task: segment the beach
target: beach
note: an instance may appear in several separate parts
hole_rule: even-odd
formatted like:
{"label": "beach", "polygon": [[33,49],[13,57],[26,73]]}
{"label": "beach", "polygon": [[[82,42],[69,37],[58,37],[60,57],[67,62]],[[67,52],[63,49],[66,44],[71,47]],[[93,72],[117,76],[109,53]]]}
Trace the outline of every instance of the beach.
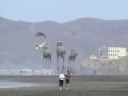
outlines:
{"label": "beach", "polygon": [[[56,76],[0,76],[0,80],[4,81],[4,80],[12,82],[18,82],[27,84],[31,84],[29,86],[25,86],[6,88],[0,88],[0,96],[128,96],[128,77],[122,76],[73,76],[71,79],[71,88],[68,90],[66,90],[65,84],[62,91],[59,90],[58,83],[58,77]],[[32,83],[32,87],[31,85]]]}

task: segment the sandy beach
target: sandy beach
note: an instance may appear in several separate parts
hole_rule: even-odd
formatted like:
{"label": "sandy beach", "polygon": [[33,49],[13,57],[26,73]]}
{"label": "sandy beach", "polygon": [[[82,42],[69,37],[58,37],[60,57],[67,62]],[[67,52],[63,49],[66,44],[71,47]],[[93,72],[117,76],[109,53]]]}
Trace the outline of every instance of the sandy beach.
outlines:
{"label": "sandy beach", "polygon": [[76,76],[72,77],[71,82],[71,89],[67,91],[64,85],[64,89],[61,91],[59,90],[58,85],[58,78],[55,76],[19,76],[0,76],[0,80],[8,80],[10,81],[23,83],[27,84],[38,85],[38,86],[26,86],[7,88],[0,88],[0,96],[128,96],[128,77],[108,76],[88,76]]}

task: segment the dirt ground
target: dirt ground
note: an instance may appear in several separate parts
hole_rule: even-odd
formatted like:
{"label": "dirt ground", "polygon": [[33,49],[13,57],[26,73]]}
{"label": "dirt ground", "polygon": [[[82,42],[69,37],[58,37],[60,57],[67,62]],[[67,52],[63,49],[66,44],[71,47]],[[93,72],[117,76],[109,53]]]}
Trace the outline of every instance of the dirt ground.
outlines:
{"label": "dirt ground", "polygon": [[[0,76],[0,80],[6,80],[22,82],[26,82],[30,83],[39,84],[40,86],[21,88],[8,88],[4,89],[0,88],[0,96],[128,96],[128,77],[122,76],[86,76],[76,76],[72,77],[71,82],[71,89],[67,91],[64,85],[64,89],[61,91],[59,90],[58,83],[58,77],[54,76],[48,76],[50,77],[44,76]],[[46,83],[50,85],[48,86],[44,86],[42,85]]]}

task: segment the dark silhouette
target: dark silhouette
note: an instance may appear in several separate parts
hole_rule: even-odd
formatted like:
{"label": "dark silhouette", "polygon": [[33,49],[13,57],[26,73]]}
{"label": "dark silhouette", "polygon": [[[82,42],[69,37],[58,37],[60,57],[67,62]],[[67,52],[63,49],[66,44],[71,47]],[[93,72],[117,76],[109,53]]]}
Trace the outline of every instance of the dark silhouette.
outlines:
{"label": "dark silhouette", "polygon": [[37,36],[42,36],[46,38],[46,35],[45,34],[41,32],[37,32],[35,35],[35,36],[39,37]]}
{"label": "dark silhouette", "polygon": [[[49,69],[51,64],[51,53],[48,48],[49,47],[45,45],[43,48],[43,53],[44,63],[46,64],[46,68]],[[50,65],[49,66],[49,64],[50,64]]]}
{"label": "dark silhouette", "polygon": [[[63,43],[62,41],[58,41],[57,43],[57,47],[56,51],[57,55],[57,68],[58,74],[60,70],[63,70],[64,73],[64,65],[65,57],[65,53],[66,53],[64,48]],[[59,59],[61,58],[62,59],[62,63],[64,64],[60,65],[59,63]]]}
{"label": "dark silhouette", "polygon": [[76,50],[72,50],[71,49],[70,54],[68,58],[68,70],[72,70],[72,64],[74,64],[74,62],[77,56],[77,54]]}

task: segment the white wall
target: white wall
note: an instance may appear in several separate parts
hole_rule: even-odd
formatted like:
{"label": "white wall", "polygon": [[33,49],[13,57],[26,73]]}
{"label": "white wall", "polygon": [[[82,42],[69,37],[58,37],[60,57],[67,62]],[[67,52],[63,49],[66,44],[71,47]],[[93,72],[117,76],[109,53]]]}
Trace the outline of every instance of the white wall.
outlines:
{"label": "white wall", "polygon": [[108,59],[119,59],[119,58],[127,55],[127,53],[126,48],[120,47],[108,47]]}

